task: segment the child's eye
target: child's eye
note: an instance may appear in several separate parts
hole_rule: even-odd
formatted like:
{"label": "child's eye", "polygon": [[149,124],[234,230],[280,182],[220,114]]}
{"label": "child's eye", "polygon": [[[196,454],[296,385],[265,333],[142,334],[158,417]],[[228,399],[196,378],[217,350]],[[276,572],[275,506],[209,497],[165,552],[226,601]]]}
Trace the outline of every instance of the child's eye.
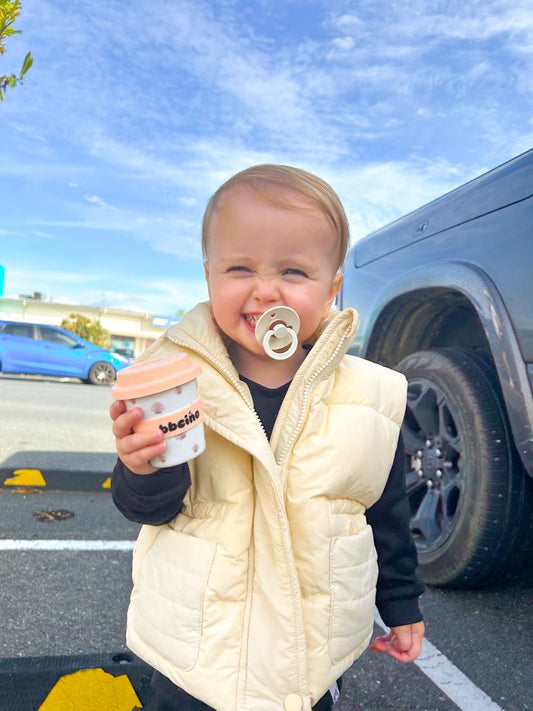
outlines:
{"label": "child's eye", "polygon": [[244,266],[240,265],[236,265],[229,267],[227,270],[228,274],[230,272],[242,272],[247,273],[245,272],[250,272],[250,269]]}
{"label": "child's eye", "polygon": [[283,275],[290,276],[298,276],[307,277],[307,274],[302,270],[295,268],[288,268],[283,271]]}

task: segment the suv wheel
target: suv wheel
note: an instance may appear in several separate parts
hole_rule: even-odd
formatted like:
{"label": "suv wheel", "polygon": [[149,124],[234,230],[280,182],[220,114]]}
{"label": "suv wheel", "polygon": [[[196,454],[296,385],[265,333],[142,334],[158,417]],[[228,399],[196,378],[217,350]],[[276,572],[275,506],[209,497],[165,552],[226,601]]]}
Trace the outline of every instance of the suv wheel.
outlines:
{"label": "suv wheel", "polygon": [[111,383],[115,380],[116,374],[115,370],[112,365],[106,362],[98,362],[93,365],[90,370],[88,376],[88,382],[97,385],[106,385]]}
{"label": "suv wheel", "polygon": [[408,379],[407,411],[402,429],[407,457],[406,482],[412,518],[411,529],[417,546],[420,574],[427,583],[445,587],[476,587],[492,583],[517,571],[527,559],[532,538],[533,489],[514,448],[496,374],[489,361],[471,352],[454,349],[437,349],[412,353],[396,366]]}

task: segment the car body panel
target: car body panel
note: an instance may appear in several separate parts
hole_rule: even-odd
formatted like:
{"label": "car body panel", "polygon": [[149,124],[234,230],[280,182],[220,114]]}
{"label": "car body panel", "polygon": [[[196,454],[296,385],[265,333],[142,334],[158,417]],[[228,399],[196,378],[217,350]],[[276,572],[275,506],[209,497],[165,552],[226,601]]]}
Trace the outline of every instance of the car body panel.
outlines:
{"label": "car body panel", "polygon": [[410,246],[452,228],[532,197],[533,193],[533,151],[529,151],[521,155],[400,218],[394,222],[368,235],[357,243],[353,253],[356,267],[360,267],[391,252]]}
{"label": "car body panel", "polygon": [[[350,353],[387,362],[386,354],[375,351],[376,333],[385,321],[383,314],[391,312],[399,302],[411,300],[414,309],[417,299],[439,299],[439,290],[455,291],[464,295],[475,311],[482,325],[498,375],[517,448],[527,471],[533,475],[533,299],[530,276],[533,265],[533,149],[364,238],[353,247],[348,258],[339,306],[352,306],[359,311],[361,325]],[[420,225],[425,225],[422,234],[415,234]],[[409,344],[405,344],[405,355],[409,350]]]}

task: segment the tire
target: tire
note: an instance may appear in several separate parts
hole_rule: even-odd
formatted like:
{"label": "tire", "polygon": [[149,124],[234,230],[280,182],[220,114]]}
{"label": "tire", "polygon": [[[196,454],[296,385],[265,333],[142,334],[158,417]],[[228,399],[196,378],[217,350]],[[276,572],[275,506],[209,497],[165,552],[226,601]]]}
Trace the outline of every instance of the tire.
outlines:
{"label": "tire", "polygon": [[109,385],[116,379],[116,371],[112,365],[104,361],[93,364],[88,374],[87,382],[97,385]]}
{"label": "tire", "polygon": [[473,588],[494,583],[517,572],[529,557],[532,538],[533,489],[515,450],[498,380],[491,362],[471,352],[457,349],[437,349],[412,353],[395,366],[408,378],[407,411],[402,429],[406,453],[406,482],[411,514],[411,528],[418,551],[420,576],[429,584],[442,587]]}

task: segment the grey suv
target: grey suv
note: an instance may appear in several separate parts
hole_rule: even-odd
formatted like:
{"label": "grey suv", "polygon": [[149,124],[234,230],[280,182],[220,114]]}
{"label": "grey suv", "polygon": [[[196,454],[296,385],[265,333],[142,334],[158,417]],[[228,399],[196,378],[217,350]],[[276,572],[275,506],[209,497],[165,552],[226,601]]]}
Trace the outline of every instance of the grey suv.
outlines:
{"label": "grey suv", "polygon": [[339,305],[356,307],[362,322],[351,352],[402,371],[408,378],[408,404],[402,431],[406,445],[406,481],[412,516],[412,530],[417,544],[421,574],[429,584],[452,587],[475,587],[489,584],[515,573],[531,556],[533,541],[533,286],[533,149],[364,238],[351,249]]}

